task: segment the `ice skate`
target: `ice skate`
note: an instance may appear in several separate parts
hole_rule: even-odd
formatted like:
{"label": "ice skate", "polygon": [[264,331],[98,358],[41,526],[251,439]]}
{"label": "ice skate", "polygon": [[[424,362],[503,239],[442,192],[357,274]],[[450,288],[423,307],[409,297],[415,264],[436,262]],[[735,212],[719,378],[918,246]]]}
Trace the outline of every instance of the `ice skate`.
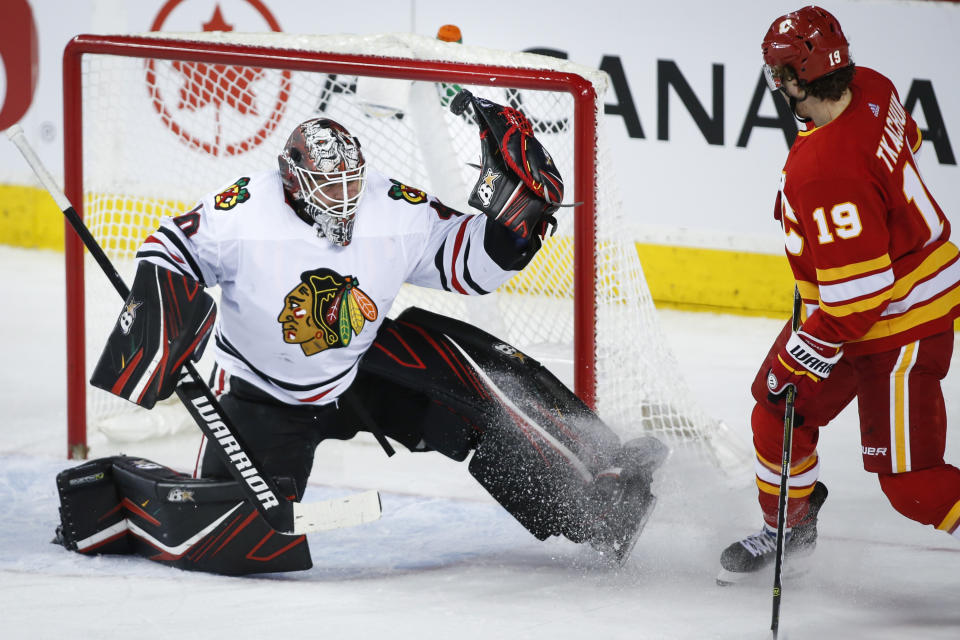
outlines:
{"label": "ice skate", "polygon": [[[717,578],[718,585],[725,586],[740,582],[773,563],[776,557],[776,531],[765,524],[760,531],[728,546],[721,554],[721,565],[722,569]],[[810,496],[809,511],[804,520],[786,533],[784,544],[785,558],[798,559],[810,555],[815,549],[817,537],[817,516],[828,494],[825,484],[817,482]]]}
{"label": "ice skate", "polygon": [[651,514],[656,503],[656,497],[651,493],[652,475],[668,456],[669,450],[664,444],[652,437],[642,437],[627,442],[616,457],[614,465],[597,475],[595,481],[596,499],[600,504],[599,516],[590,538],[591,545],[618,567],[623,565],[634,547]]}

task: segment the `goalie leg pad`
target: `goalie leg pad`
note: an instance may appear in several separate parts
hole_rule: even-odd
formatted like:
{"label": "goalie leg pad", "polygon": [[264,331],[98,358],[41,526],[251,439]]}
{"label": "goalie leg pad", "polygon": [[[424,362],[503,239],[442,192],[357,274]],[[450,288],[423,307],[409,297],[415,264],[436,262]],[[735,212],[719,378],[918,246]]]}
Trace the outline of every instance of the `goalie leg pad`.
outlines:
{"label": "goalie leg pad", "polygon": [[[535,359],[493,336],[466,323],[411,307],[394,320],[385,322],[374,344],[360,363],[367,406],[381,406],[378,416],[384,431],[393,438],[401,427],[428,446],[460,461],[476,448],[468,469],[492,496],[538,538],[561,534],[577,542],[587,539],[598,516],[594,500],[597,475],[615,465],[622,447],[619,437],[588,407]],[[408,398],[402,405],[380,400],[393,397]],[[383,396],[384,389],[395,390]]]}
{"label": "goalie leg pad", "polygon": [[141,261],[129,294],[91,377],[91,384],[149,409],[172,394],[178,381],[178,373],[187,358],[199,360],[214,324],[216,313],[215,302],[198,283],[188,277]]}
{"label": "goalie leg pad", "polygon": [[542,449],[538,450],[533,441],[527,439],[523,433],[511,428],[494,428],[487,430],[468,467],[471,474],[497,502],[538,539],[543,540],[553,535],[565,535],[578,543],[584,540],[584,511],[589,498],[589,482],[574,472],[561,460]]}
{"label": "goalie leg pad", "polygon": [[121,498],[113,478],[113,463],[116,457],[110,457],[90,461],[79,466],[59,472],[56,479],[60,502],[59,510],[61,523],[57,528],[55,541],[69,550],[92,554],[128,554],[134,552],[127,534],[125,516],[120,506]]}
{"label": "goalie leg pad", "polygon": [[385,320],[373,346],[361,361],[358,377],[351,390],[370,410],[383,432],[414,450],[420,441],[454,459],[462,460],[478,443],[488,425],[513,422],[511,416],[522,416],[538,425],[542,438],[554,439],[574,457],[588,460],[587,465],[598,470],[609,463],[620,443],[617,435],[571,391],[536,360],[501,340],[469,324],[413,307],[406,310],[395,320]]}
{"label": "goalie leg pad", "polygon": [[[145,459],[117,456],[93,461],[58,474],[57,481],[61,502],[61,526],[58,530],[58,539],[67,549],[86,554],[122,553],[142,555],[154,561],[183,569],[233,575],[304,570],[312,566],[306,537],[276,533],[269,527],[233,480],[194,479]],[[278,487],[294,496],[292,481],[280,477]]]}

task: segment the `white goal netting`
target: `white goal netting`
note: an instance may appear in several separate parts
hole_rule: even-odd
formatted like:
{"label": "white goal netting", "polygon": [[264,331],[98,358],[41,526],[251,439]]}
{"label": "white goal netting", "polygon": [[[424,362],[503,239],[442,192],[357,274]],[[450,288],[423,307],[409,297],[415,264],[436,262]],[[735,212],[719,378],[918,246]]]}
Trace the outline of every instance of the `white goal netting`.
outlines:
{"label": "white goal netting", "polygon": [[[489,50],[405,34],[373,36],[293,36],[282,34],[205,33],[176,35],[148,34],[162,43],[193,43],[161,57],[142,57],[135,47],[81,56],[83,201],[85,222],[129,283],[136,249],[163,216],[183,213],[202,195],[252,172],[276,166],[276,155],[295,124],[321,114],[341,122],[360,139],[368,162],[395,179],[436,195],[448,205],[468,212],[467,195],[476,180],[480,146],[477,128],[469,113],[456,117],[446,106],[460,85],[492,101],[522,109],[564,176],[568,204],[578,192],[595,197],[592,246],[586,246],[571,208],[558,212],[559,227],[528,268],[495,293],[478,299],[410,287],[402,292],[390,313],[392,317],[411,304],[471,322],[540,360],[572,387],[577,369],[596,387],[596,411],[624,437],[653,432],[674,446],[692,444],[726,468],[741,462],[744,454],[724,425],[704,415],[692,399],[663,336],[633,241],[624,235],[624,222],[601,122],[607,77],[598,71],[544,56]],[[86,384],[87,404],[86,427],[118,440],[155,437],[181,428],[190,421],[173,403],[149,414]],[[595,173],[579,177],[575,169],[577,137],[586,125],[571,93],[562,86],[531,89],[503,78],[510,69],[538,69],[583,76],[597,91],[590,116],[599,122],[595,145],[583,145],[583,153],[595,154]],[[83,336],[88,378],[119,309],[119,299],[88,256],[84,284],[86,328]],[[245,46],[274,52],[277,66],[285,66],[286,50],[361,55],[365,72],[315,60],[309,71],[297,62],[280,69],[244,64]],[[595,280],[593,326],[577,326],[573,292]],[[412,80],[423,68],[406,70],[405,60],[455,62],[457,66],[434,65],[449,81]],[[574,267],[574,248],[577,243],[596,257],[592,274]],[[198,61],[197,52],[223,51],[233,52],[229,63]],[[574,344],[587,344],[587,355],[575,352]],[[484,83],[465,84],[463,73]]]}

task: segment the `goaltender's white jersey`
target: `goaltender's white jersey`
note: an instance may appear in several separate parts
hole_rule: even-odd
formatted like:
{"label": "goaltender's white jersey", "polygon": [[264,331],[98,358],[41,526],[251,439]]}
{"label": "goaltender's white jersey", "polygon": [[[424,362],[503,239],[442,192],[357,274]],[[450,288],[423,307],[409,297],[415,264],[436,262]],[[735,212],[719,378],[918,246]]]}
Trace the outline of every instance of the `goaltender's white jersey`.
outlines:
{"label": "goaltender's white jersey", "polygon": [[491,292],[515,274],[498,266],[484,249],[486,217],[458,213],[419,190],[403,185],[368,168],[366,187],[357,212],[352,242],[346,247],[334,246],[298,217],[286,201],[277,170],[242,177],[225,189],[206,196],[190,213],[161,219],[160,227],[141,246],[136,257],[189,276],[206,287],[220,285],[221,297],[213,344],[218,364],[230,375],[238,376],[287,404],[325,404],[333,401],[350,386],[356,374],[359,360],[372,343],[403,282],[469,295]]}

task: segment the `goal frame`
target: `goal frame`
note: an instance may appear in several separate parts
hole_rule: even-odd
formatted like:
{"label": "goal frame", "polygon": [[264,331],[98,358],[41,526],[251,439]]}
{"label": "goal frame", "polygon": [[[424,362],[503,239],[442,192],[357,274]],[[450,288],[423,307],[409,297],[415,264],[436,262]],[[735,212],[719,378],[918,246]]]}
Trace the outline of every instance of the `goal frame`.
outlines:
{"label": "goal frame", "polygon": [[[565,215],[574,215],[573,269],[574,392],[591,407],[595,409],[597,389],[596,350],[596,207],[597,133],[596,90],[590,81],[575,73],[503,66],[310,51],[247,45],[115,35],[78,35],[67,44],[63,56],[64,162],[65,194],[83,218],[83,98],[82,57],[88,54],[171,60],[228,65],[241,64],[264,68],[377,77],[392,79],[509,87],[570,93],[574,107],[574,201],[580,204]],[[65,225],[67,412],[67,457],[87,458],[87,436],[84,265],[84,246],[69,225]]]}

